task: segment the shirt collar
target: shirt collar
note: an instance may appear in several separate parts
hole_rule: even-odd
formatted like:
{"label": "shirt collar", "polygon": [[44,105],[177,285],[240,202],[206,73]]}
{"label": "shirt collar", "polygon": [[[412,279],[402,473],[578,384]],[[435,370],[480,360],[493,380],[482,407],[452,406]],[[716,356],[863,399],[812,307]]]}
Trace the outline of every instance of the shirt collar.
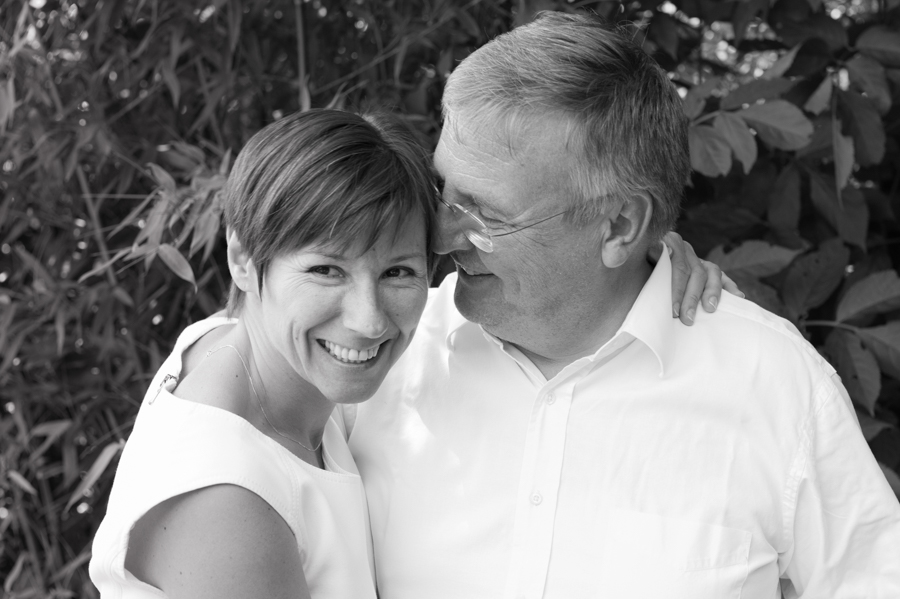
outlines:
{"label": "shirt collar", "polygon": [[[675,349],[674,345],[673,328],[680,325],[680,321],[672,317],[671,277],[672,269],[667,248],[663,245],[661,255],[650,276],[635,301],[619,330],[610,342],[604,345],[594,356],[604,351],[624,333],[632,336],[647,346],[653,353],[659,364],[661,377],[665,372],[665,367]],[[452,348],[452,338],[455,332],[465,325],[476,326],[465,319],[458,311],[454,309],[447,330],[446,343]],[[486,338],[503,348],[502,341],[485,332]]]}
{"label": "shirt collar", "polygon": [[653,352],[660,366],[660,376],[664,376],[666,364],[671,361],[675,346],[675,327],[682,326],[679,320],[672,317],[672,295],[671,288],[672,268],[667,247],[663,246],[661,255],[651,274],[631,308],[617,335],[624,332],[630,334],[643,343]]}

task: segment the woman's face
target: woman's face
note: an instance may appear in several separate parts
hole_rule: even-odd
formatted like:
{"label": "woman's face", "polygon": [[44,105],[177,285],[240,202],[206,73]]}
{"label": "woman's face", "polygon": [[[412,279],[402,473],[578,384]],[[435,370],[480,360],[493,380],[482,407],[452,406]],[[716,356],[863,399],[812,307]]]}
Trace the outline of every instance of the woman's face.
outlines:
{"label": "woman's face", "polygon": [[338,403],[354,403],[366,400],[376,391],[390,368],[408,346],[425,306],[428,286],[426,237],[423,219],[416,217],[405,222],[397,235],[384,234],[367,252],[354,247],[345,252],[329,245],[309,247],[282,256],[272,261],[265,277],[259,319],[263,326],[267,347],[262,357],[268,361],[280,354],[293,370],[331,401]]}

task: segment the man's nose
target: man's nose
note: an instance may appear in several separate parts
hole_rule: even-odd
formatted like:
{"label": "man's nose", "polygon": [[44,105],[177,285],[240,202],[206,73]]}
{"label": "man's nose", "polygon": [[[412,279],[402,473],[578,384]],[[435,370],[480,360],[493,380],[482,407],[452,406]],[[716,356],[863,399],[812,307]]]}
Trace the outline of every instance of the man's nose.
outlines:
{"label": "man's nose", "polygon": [[343,323],[346,328],[367,338],[374,339],[381,337],[386,333],[390,325],[390,321],[383,308],[377,284],[355,286],[344,298]]}
{"label": "man's nose", "polygon": [[473,246],[465,236],[462,229],[452,211],[441,202],[438,206],[435,218],[432,239],[432,251],[439,255],[448,254],[453,251],[469,249]]}

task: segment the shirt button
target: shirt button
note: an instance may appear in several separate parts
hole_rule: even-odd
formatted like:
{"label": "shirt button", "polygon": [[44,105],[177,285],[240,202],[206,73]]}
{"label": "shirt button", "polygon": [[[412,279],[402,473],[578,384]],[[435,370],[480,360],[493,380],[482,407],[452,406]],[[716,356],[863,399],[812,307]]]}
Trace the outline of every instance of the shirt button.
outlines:
{"label": "shirt button", "polygon": [[553,405],[556,400],[555,396],[552,393],[547,395],[546,400],[545,400],[548,405]]}
{"label": "shirt button", "polygon": [[530,500],[533,505],[537,506],[541,504],[542,500],[542,496],[539,492],[534,492],[531,496]]}

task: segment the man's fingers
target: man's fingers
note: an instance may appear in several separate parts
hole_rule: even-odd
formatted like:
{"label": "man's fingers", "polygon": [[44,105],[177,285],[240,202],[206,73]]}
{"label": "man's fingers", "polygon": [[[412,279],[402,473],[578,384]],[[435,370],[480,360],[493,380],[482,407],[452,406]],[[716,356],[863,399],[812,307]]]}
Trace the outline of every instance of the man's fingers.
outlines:
{"label": "man's fingers", "polygon": [[701,261],[707,272],[707,282],[702,295],[702,305],[707,312],[714,312],[718,305],[719,300],[723,287],[725,275],[717,265],[711,262],[705,261]]}

